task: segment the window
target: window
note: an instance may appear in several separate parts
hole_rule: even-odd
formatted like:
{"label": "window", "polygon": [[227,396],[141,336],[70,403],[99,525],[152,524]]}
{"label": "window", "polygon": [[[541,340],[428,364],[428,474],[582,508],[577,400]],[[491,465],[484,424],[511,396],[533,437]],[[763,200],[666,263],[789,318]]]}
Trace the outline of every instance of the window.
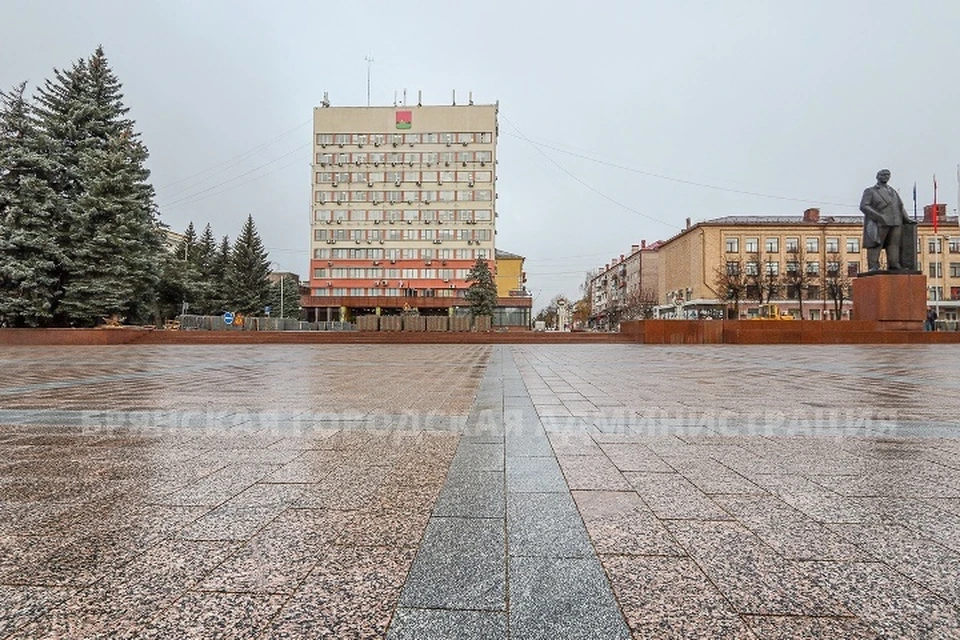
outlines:
{"label": "window", "polygon": [[943,274],[941,262],[930,262],[929,265],[929,278],[942,278]]}
{"label": "window", "polygon": [[860,238],[849,238],[849,236],[846,240],[846,253],[860,253]]}
{"label": "window", "polygon": [[726,264],[726,274],[732,276],[738,275],[740,272],[740,263],[736,261],[727,261]]}
{"label": "window", "polygon": [[745,251],[749,253],[757,253],[759,249],[759,238],[745,238]]}
{"label": "window", "polygon": [[799,273],[799,263],[795,261],[787,261],[785,267],[786,272],[791,275]]}
{"label": "window", "polygon": [[928,289],[928,300],[934,301],[938,301],[943,300],[943,288],[940,286],[929,286]]}
{"label": "window", "polygon": [[853,277],[858,275],[860,270],[860,263],[855,261],[850,261],[852,262],[847,262],[847,275]]}
{"label": "window", "polygon": [[833,261],[829,261],[831,262],[827,262],[826,267],[828,275],[836,277],[835,276],[839,275],[840,266],[839,262]]}
{"label": "window", "polygon": [[819,238],[815,237],[807,237],[805,243],[806,252],[811,253],[819,253]]}
{"label": "window", "polygon": [[767,261],[765,264],[765,273],[769,275],[779,275],[779,262],[775,261]]}
{"label": "window", "polygon": [[728,253],[739,253],[739,237],[729,237],[725,239],[725,251]]}
{"label": "window", "polygon": [[949,273],[950,277],[957,278],[955,277],[960,277],[960,263],[949,263]]}
{"label": "window", "polygon": [[928,241],[928,253],[935,254],[942,253],[942,238],[930,238]]}
{"label": "window", "polygon": [[789,253],[795,253],[799,251],[799,238],[795,237],[786,237],[785,240],[785,251]]}
{"label": "window", "polygon": [[745,265],[745,273],[748,275],[757,275],[759,272],[759,267],[757,262],[747,262]]}
{"label": "window", "polygon": [[768,253],[779,253],[779,238],[767,238],[765,241],[765,251]]}
{"label": "window", "polygon": [[950,253],[960,253],[960,237],[950,237],[949,242],[948,249]]}
{"label": "window", "polygon": [[833,237],[835,238],[826,238],[825,247],[827,253],[839,253],[839,238]]}

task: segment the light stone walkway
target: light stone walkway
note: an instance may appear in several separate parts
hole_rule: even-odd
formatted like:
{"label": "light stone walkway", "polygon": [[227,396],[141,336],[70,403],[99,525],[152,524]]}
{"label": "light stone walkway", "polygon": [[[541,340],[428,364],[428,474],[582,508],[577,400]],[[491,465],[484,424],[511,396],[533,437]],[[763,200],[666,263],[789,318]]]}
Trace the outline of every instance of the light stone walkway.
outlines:
{"label": "light stone walkway", "polygon": [[636,638],[958,638],[960,629],[960,348],[952,346],[864,347],[339,345],[234,347],[11,348],[0,352],[0,638]]}

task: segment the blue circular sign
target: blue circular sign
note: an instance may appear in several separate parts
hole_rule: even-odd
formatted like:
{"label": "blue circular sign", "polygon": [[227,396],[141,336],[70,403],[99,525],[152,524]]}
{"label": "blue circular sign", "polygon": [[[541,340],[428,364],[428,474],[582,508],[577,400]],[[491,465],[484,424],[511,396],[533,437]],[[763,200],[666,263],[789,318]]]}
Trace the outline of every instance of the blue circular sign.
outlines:
{"label": "blue circular sign", "polygon": [[223,319],[224,323],[228,325],[232,325],[234,320],[234,314],[231,312],[225,312],[223,315]]}

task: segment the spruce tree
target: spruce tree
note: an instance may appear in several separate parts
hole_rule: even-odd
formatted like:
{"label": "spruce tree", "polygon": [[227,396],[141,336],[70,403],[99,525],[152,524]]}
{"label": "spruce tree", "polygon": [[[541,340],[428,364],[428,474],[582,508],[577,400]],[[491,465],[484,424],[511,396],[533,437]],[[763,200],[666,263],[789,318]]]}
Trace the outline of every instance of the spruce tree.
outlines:
{"label": "spruce tree", "polygon": [[495,281],[486,259],[477,258],[467,277],[467,281],[471,283],[465,294],[465,298],[470,304],[471,313],[474,317],[483,316],[492,317],[497,304],[497,289]]}
{"label": "spruce tree", "polygon": [[228,236],[224,235],[212,259],[211,276],[211,290],[208,313],[214,315],[218,315],[229,310],[230,304],[231,245]]}
{"label": "spruce tree", "polygon": [[56,232],[66,255],[59,278],[63,293],[54,313],[59,322],[82,325],[92,324],[112,314],[140,321],[155,308],[159,261],[163,250],[158,230],[153,188],[148,182],[149,172],[144,165],[148,154],[126,113],[120,83],[111,70],[102,49],[98,48],[88,61],[77,61],[69,71],[55,70],[55,79],[47,82],[38,94],[38,119],[50,143],[51,159],[57,166],[51,185],[67,204],[62,223]]}
{"label": "spruce tree", "polygon": [[230,285],[230,298],[235,311],[245,314],[262,314],[265,306],[269,303],[270,296],[269,267],[268,255],[264,248],[251,214],[233,245],[228,281]]}
{"label": "spruce tree", "polygon": [[196,246],[196,258],[195,263],[197,270],[198,278],[197,282],[196,303],[200,313],[207,314],[218,313],[214,301],[216,296],[215,271],[215,264],[217,253],[217,244],[211,227],[208,222]]}
{"label": "spruce tree", "polygon": [[[276,317],[298,319],[300,315],[300,305],[299,284],[298,280],[288,274],[284,274],[279,277],[276,282],[271,284],[271,292],[270,296],[271,316]],[[281,289],[281,279],[283,284]]]}
{"label": "spruce tree", "polygon": [[183,234],[183,238],[176,248],[176,259],[178,263],[179,279],[182,284],[184,296],[183,301],[188,303],[187,313],[198,314],[203,314],[198,301],[200,296],[199,287],[200,276],[198,267],[197,246],[197,238],[194,225],[191,220]]}
{"label": "spruce tree", "polygon": [[61,203],[49,183],[53,169],[42,138],[31,116],[31,107],[24,97],[26,82],[7,93],[0,92],[0,322],[9,326],[43,326],[51,320],[53,307],[58,294],[58,272],[63,256],[53,232],[61,210]]}

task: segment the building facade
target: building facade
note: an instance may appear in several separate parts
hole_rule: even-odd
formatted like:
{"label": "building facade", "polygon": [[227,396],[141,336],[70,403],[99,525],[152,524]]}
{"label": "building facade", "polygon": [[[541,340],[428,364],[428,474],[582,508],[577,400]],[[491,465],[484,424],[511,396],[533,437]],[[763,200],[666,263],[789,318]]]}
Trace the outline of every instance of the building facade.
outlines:
{"label": "building facade", "polygon": [[[679,233],[659,245],[658,294],[660,298],[659,317],[723,317],[730,307],[717,288],[720,274],[740,269],[749,274],[768,274],[779,283],[769,302],[793,317],[811,319],[849,318],[852,310],[849,282],[866,268],[866,252],[862,245],[863,216],[859,215],[821,216],[818,209],[809,209],[801,216],[727,216],[689,225]],[[956,321],[960,304],[960,228],[955,217],[946,217],[945,205],[938,207],[937,231],[933,227],[933,208],[928,206],[918,226],[918,266],[928,278],[928,306],[939,310],[941,320]],[[760,309],[755,292],[747,291],[740,301],[740,318],[756,317]],[[840,311],[829,293],[830,283],[842,283],[846,289]],[[790,281],[803,284],[791,287]]]}
{"label": "building facade", "polygon": [[490,269],[495,270],[497,105],[366,107],[332,107],[325,105],[314,109],[312,186],[310,292],[302,301],[309,320],[351,320],[358,315],[398,313],[414,307],[422,314],[452,314],[467,306],[463,298],[468,285],[467,274],[477,258],[490,260]]}
{"label": "building facade", "polygon": [[496,248],[495,253],[498,305],[494,313],[493,326],[514,329],[530,329],[531,323],[532,297],[526,288],[526,275],[524,269],[525,257]]}
{"label": "building facade", "polygon": [[639,319],[650,313],[659,302],[658,285],[659,262],[658,243],[648,246],[645,240],[638,245],[632,245],[630,253],[626,255],[622,254],[591,274],[587,286],[588,290],[587,295],[591,303],[589,326],[596,329],[607,330],[616,330],[622,320]]}

